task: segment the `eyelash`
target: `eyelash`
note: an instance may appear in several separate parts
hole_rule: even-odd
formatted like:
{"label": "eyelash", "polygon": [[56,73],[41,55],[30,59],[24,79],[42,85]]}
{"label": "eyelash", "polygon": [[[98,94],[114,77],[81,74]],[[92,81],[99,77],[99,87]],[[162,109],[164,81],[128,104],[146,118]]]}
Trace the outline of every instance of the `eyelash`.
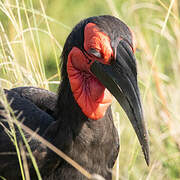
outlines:
{"label": "eyelash", "polygon": [[83,49],[82,51],[84,55],[88,60],[89,61],[88,63],[89,65],[92,61],[93,60],[89,59],[88,54],[90,56],[87,51]]}
{"label": "eyelash", "polygon": [[[90,49],[87,53],[87,51],[83,49],[82,51],[85,56],[88,60],[89,62],[88,63],[89,65],[92,61],[88,56],[92,57],[93,56],[100,59],[101,57],[102,59],[102,56],[100,52],[95,49]],[[91,52],[94,51],[93,53]],[[97,56],[97,54],[98,54],[98,55]]]}

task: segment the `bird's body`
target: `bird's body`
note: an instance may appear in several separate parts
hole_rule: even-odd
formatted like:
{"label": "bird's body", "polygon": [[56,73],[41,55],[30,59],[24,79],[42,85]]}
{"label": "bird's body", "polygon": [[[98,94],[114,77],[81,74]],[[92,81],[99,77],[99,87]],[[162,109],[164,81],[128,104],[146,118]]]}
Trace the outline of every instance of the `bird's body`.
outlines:
{"label": "bird's body", "polygon": [[[25,125],[35,131],[38,129],[38,133],[82,166],[91,173],[99,174],[108,180],[110,180],[112,176],[111,172],[119,151],[119,143],[117,131],[113,123],[111,108],[112,94],[116,98],[126,112],[137,134],[143,149],[147,163],[149,162],[147,134],[144,124],[136,77],[136,68],[135,59],[133,53],[133,42],[131,33],[127,26],[121,21],[111,16],[100,16],[86,19],[80,22],[73,30],[67,38],[62,54],[61,75],[62,81],[57,95],[51,92],[39,88],[29,87],[21,87],[10,90],[4,90],[8,100],[11,104],[11,107],[17,116],[21,112],[18,120],[22,120]],[[88,179],[69,164],[46,147],[42,143],[32,137],[29,143],[41,173],[43,180],[55,180],[59,179],[66,180],[72,179],[83,180]],[[12,154],[0,155],[0,164],[4,164],[0,168],[0,175],[10,180],[20,179],[21,175],[18,163],[17,155]],[[15,148],[3,128],[4,127],[0,127],[0,153],[5,152],[15,152]],[[0,121],[8,128],[8,124],[2,120],[8,119],[2,105],[0,105]],[[29,157],[28,158],[28,166],[30,171],[31,179],[37,179],[37,177]],[[18,141],[22,137],[18,134]],[[25,135],[29,138],[29,135]]]}
{"label": "bird's body", "polygon": [[[7,96],[7,98],[11,105],[11,107],[14,111],[15,116],[17,116],[19,121],[22,121],[25,125],[29,127],[34,131],[38,130],[39,135],[44,135],[44,134],[46,130],[55,120],[52,116],[45,112],[44,109],[42,110],[37,106],[33,100],[29,95],[24,97],[23,96],[20,91],[23,89],[19,88],[14,91],[13,89],[11,90],[5,90],[5,92]],[[4,126],[0,126],[0,159],[1,166],[0,169],[0,175],[5,177],[8,179],[21,179],[21,175],[19,166],[19,162],[16,153],[15,147],[12,143],[8,135],[8,134],[3,127]],[[6,113],[1,104],[0,105],[1,122],[6,128],[10,128],[8,124],[4,119],[7,120],[8,118]],[[33,151],[36,151],[37,148],[41,143],[37,141],[38,140],[32,138],[30,142],[29,142]],[[20,134],[16,126],[16,134],[18,141],[24,142],[23,141]],[[31,93],[31,88],[27,87],[28,91],[33,95],[32,91]],[[29,136],[29,135],[25,133],[25,134],[28,140]],[[17,93],[16,90],[20,90]],[[44,100],[46,101],[46,97]],[[40,127],[39,129],[36,127]],[[44,93],[39,93],[42,94]]]}
{"label": "bird's body", "polygon": [[[56,121],[55,106],[58,97],[53,93],[43,89],[31,87],[21,87],[5,91],[9,101],[13,98],[14,100],[11,107],[19,112],[23,110],[23,114],[18,119],[22,121],[24,116],[32,110],[32,117],[35,117],[35,121],[28,116],[30,119],[25,119],[23,123],[35,131],[37,127],[49,127],[48,131],[44,128],[38,132],[39,134],[52,142],[57,147],[67,154],[70,157],[81,165],[91,173],[95,173],[100,174],[107,179],[111,179],[111,170],[118,154],[119,144],[119,140],[116,129],[114,126],[112,116],[111,107],[109,107],[104,117],[97,121],[88,119],[79,109],[78,105],[74,102],[68,102],[70,103],[74,103],[74,112],[68,108],[70,106],[64,107],[67,112],[73,112],[64,114],[62,118],[58,115],[59,121]],[[30,142],[33,153],[37,160],[37,162],[43,175],[43,179],[53,180],[62,178],[63,180],[74,179],[82,180],[86,179],[83,175],[62,159],[57,157],[57,156],[34,138]],[[9,138],[2,128],[0,136],[1,147],[0,152],[12,152],[7,155],[2,155],[0,159],[3,165],[0,169],[1,176],[7,177],[8,180],[20,179],[21,176],[19,167],[13,168],[18,165],[18,160],[16,154],[11,153],[15,152],[15,148],[9,140]],[[31,179],[35,179],[37,178],[32,167]],[[20,104],[22,103],[32,108],[29,110]],[[11,167],[12,169],[11,173],[7,170]],[[74,122],[74,114],[77,118]],[[41,117],[42,113],[42,109],[44,116]],[[35,108],[35,112],[33,108],[32,103]],[[18,101],[19,106],[16,106]],[[44,156],[42,161],[41,156]],[[37,92],[39,96],[36,96]],[[38,114],[38,117],[34,116]],[[21,135],[19,134],[19,140]],[[27,133],[26,137],[29,137]]]}

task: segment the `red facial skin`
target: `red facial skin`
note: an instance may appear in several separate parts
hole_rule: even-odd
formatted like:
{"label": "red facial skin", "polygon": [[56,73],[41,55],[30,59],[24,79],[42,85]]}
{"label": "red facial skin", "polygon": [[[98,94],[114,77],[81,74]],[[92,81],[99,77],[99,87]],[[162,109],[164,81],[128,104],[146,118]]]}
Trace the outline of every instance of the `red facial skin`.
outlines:
{"label": "red facial skin", "polygon": [[[109,64],[113,56],[113,51],[110,44],[110,38],[104,33],[99,30],[97,26],[93,23],[89,23],[85,26],[84,33],[84,48],[88,53],[92,48],[101,53],[101,59],[89,54],[84,55],[82,51],[78,47],[73,47],[68,56],[67,69],[69,79],[71,88],[75,99],[83,112],[87,117],[94,120],[98,120],[104,116],[107,109],[112,102],[112,95],[99,81],[90,71],[90,67],[94,60],[97,60],[105,64]],[[92,61],[89,64],[89,58]]]}

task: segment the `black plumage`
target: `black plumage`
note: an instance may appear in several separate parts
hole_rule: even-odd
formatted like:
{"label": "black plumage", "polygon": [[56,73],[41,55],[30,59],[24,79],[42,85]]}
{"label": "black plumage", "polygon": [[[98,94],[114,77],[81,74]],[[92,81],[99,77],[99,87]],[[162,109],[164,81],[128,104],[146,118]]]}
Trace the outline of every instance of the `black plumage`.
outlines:
{"label": "black plumage", "polygon": [[[113,119],[111,110],[111,106],[109,106],[104,116],[96,121],[88,118],[83,112],[73,96],[68,76],[67,65],[68,56],[73,47],[77,47],[84,52],[84,28],[89,23],[95,23],[99,29],[110,37],[111,45],[115,55],[117,50],[120,39],[125,40],[126,45],[120,48],[131,46],[133,46],[131,33],[127,26],[123,22],[112,16],[100,16],[98,17],[91,17],[80,22],[72,31],[68,37],[64,46],[61,58],[61,78],[62,80],[59,88],[58,95],[43,89],[32,87],[20,87],[9,90],[5,90],[5,93],[9,102],[13,99],[11,106],[17,116],[21,112],[21,116],[18,116],[18,120],[23,120],[23,123],[29,127],[34,131],[38,129],[38,134],[39,134],[56,146],[91,173],[96,173],[101,175],[108,180],[112,177],[111,172],[119,151],[119,141],[117,131],[113,123]],[[43,179],[52,180],[60,179],[67,180],[74,179],[83,180],[87,179],[83,175],[62,159],[35,139],[32,138],[29,142],[43,178]],[[21,176],[17,156],[14,154],[0,155],[0,175],[10,180],[21,179]],[[15,152],[15,148],[6,133],[3,127],[0,127],[0,153],[5,152]],[[133,57],[131,62],[127,62],[128,69],[131,73],[135,86],[138,90],[136,75],[136,65]],[[2,120],[6,118],[6,114],[1,104],[0,106],[0,120],[8,129],[8,124]],[[28,164],[31,176],[31,179],[37,179],[35,172],[30,160],[28,160]],[[146,130],[143,130],[145,137],[140,137],[142,145],[146,144]],[[128,56],[133,56],[130,49],[124,51],[127,52],[131,52]],[[125,60],[130,61],[126,58],[127,54],[124,54]],[[18,139],[21,139],[17,129]],[[128,110],[127,114],[133,113]],[[128,105],[122,107],[126,109]],[[145,147],[145,157],[147,152]],[[126,96],[120,96],[126,99]],[[30,136],[26,133],[27,138]],[[126,74],[126,70],[122,72]],[[139,93],[136,94],[139,98]],[[143,123],[143,128],[145,128]],[[148,159],[148,154],[146,158]]]}

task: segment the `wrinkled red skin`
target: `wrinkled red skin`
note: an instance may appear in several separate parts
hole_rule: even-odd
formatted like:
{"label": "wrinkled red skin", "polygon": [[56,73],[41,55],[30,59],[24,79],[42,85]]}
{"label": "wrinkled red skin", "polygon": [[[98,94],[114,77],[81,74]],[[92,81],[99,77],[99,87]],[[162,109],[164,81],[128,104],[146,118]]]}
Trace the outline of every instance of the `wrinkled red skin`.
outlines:
{"label": "wrinkled red skin", "polygon": [[[96,25],[92,23],[88,23],[85,27],[84,34],[84,49],[88,52],[90,52],[90,49],[94,49],[101,53],[102,58],[98,58],[92,55],[86,54],[86,57],[83,53],[79,48],[73,47],[68,56],[67,69],[69,79],[71,87],[74,97],[84,114],[89,118],[94,120],[98,120],[104,116],[107,109],[112,102],[112,95],[99,81],[90,71],[90,67],[94,60],[97,60],[105,64],[109,64],[113,56],[113,51],[110,44],[110,39],[105,33],[101,32]],[[89,59],[93,61],[89,64]]]}

